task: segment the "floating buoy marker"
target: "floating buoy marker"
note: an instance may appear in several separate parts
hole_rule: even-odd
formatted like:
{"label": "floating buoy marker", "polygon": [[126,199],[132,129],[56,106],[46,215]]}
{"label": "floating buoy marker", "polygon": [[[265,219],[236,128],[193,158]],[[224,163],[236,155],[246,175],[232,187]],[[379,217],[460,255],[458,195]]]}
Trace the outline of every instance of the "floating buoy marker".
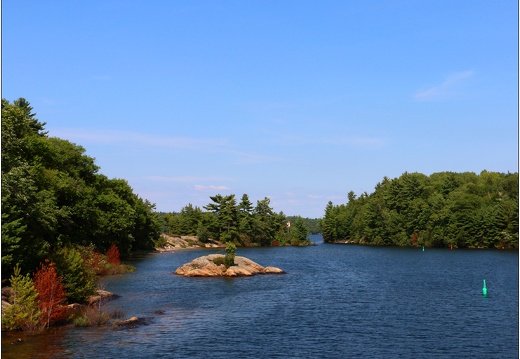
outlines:
{"label": "floating buoy marker", "polygon": [[426,250],[425,249],[423,245],[422,247],[422,251]]}
{"label": "floating buoy marker", "polygon": [[483,282],[483,286],[482,291],[483,296],[487,296],[486,280],[484,278]]}

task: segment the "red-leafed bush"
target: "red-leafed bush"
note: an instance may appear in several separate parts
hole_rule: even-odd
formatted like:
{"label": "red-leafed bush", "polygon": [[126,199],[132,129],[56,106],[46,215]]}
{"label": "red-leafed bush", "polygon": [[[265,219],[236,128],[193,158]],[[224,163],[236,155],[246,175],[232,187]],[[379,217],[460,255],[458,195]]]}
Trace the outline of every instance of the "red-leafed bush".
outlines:
{"label": "red-leafed bush", "polygon": [[106,253],[107,261],[109,263],[112,265],[116,265],[117,266],[121,264],[120,257],[120,255],[118,247],[114,244],[112,244],[109,248]]}
{"label": "red-leafed bush", "polygon": [[66,307],[64,306],[66,298],[66,294],[63,288],[61,277],[57,274],[55,263],[45,260],[46,263],[41,263],[41,267],[35,272],[33,282],[38,295],[38,300],[41,313],[41,318],[42,324],[48,327],[52,324],[63,319],[66,312]]}
{"label": "red-leafed bush", "polygon": [[107,271],[105,265],[106,261],[100,253],[93,251],[88,263],[90,264],[91,268],[97,276],[98,275],[105,275]]}
{"label": "red-leafed bush", "polygon": [[78,250],[85,264],[87,271],[96,275],[106,275],[107,271],[106,264],[107,264],[105,256],[96,251],[94,245],[90,244],[92,245],[86,246],[77,246]]}

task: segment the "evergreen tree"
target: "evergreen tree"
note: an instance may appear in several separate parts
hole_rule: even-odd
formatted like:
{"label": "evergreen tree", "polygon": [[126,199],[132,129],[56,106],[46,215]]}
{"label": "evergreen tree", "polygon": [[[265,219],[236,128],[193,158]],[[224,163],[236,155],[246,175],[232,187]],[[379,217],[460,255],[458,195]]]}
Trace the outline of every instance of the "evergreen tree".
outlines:
{"label": "evergreen tree", "polygon": [[32,280],[28,274],[21,276],[20,266],[16,265],[11,276],[10,281],[12,291],[11,300],[12,304],[2,311],[2,330],[12,330],[21,329],[27,331],[33,331],[37,329],[39,325],[41,314],[38,307],[38,294],[35,288]]}
{"label": "evergreen tree", "polygon": [[226,254],[224,258],[224,263],[227,269],[228,268],[233,265],[236,263],[234,263],[236,247],[234,243],[230,242],[229,241],[226,245]]}
{"label": "evergreen tree", "polygon": [[62,248],[55,257],[55,261],[57,270],[60,274],[62,279],[63,288],[66,294],[68,302],[73,303],[79,303],[84,301],[89,296],[95,294],[96,284],[96,278],[95,274],[87,265],[81,255],[80,251],[75,248]]}
{"label": "evergreen tree", "polygon": [[246,215],[251,215],[253,211],[254,207],[252,201],[251,203],[247,194],[243,194],[241,198],[241,200],[238,206],[238,209],[241,214],[245,216]]}
{"label": "evergreen tree", "polygon": [[274,219],[274,213],[270,205],[270,199],[266,197],[262,200],[258,200],[256,206],[254,210],[253,233],[254,237],[254,241],[258,243],[262,246],[266,246],[271,245],[272,241],[275,237],[276,232],[279,226],[277,224]]}
{"label": "evergreen tree", "polygon": [[223,230],[220,237],[223,242],[234,241],[238,239],[238,211],[236,202],[235,195],[224,196],[222,201],[219,215],[219,219],[220,225]]}
{"label": "evergreen tree", "polygon": [[310,243],[310,239],[308,237],[309,231],[302,218],[301,217],[297,217],[293,227],[291,227],[293,245],[308,244]]}

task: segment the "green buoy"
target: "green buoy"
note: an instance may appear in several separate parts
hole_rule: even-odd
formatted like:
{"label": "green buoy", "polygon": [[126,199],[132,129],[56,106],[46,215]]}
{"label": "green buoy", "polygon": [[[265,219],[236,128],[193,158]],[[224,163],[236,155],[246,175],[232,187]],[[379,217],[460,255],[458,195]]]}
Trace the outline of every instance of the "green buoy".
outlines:
{"label": "green buoy", "polygon": [[483,282],[483,286],[482,291],[483,296],[487,296],[486,280],[484,278]]}
{"label": "green buoy", "polygon": [[422,251],[426,250],[425,249],[423,245],[422,247]]}

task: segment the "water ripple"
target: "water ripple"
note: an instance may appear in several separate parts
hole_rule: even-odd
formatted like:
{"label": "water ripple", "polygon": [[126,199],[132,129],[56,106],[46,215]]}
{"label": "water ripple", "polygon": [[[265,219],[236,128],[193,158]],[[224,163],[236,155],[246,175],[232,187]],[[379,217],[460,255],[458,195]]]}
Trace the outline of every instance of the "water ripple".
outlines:
{"label": "water ripple", "polygon": [[[453,358],[518,358],[518,253],[492,251],[461,251],[378,248],[321,244],[310,248],[282,248],[238,249],[239,253],[263,265],[272,265],[284,269],[288,274],[229,279],[217,278],[185,278],[171,274],[176,267],[209,251],[190,251],[152,255],[136,264],[138,272],[117,278],[107,278],[106,288],[122,296],[110,305],[123,308],[127,316],[154,317],[150,324],[132,329],[118,330],[93,328],[68,330],[53,339],[35,346],[42,357],[67,358],[119,358],[123,357],[142,358],[340,358],[348,357]],[[489,297],[483,298],[480,292],[481,282],[484,278],[488,281]],[[13,357],[13,351],[5,350],[2,345],[3,357]],[[23,358],[22,351],[17,350],[16,358]]]}

